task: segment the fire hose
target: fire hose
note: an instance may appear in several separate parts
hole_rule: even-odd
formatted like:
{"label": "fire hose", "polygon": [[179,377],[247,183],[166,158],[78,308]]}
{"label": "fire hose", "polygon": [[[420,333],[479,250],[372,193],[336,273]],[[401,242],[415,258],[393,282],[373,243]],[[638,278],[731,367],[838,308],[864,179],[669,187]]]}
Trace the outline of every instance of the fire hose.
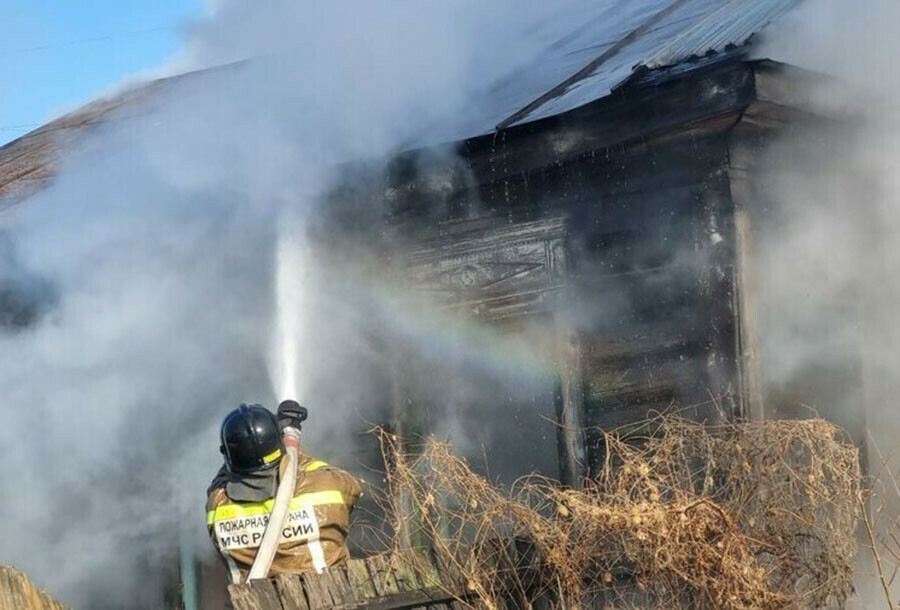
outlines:
{"label": "fire hose", "polygon": [[288,512],[291,500],[294,495],[299,458],[301,423],[307,419],[308,411],[294,400],[285,400],[278,406],[278,417],[282,430],[287,462],[284,466],[264,534],[248,576],[247,580],[258,579],[267,577],[279,545],[283,525]]}
{"label": "fire hose", "polygon": [[280,540],[282,527],[288,511],[290,502],[294,494],[299,457],[300,431],[293,427],[286,427],[283,431],[283,435],[287,462],[284,468],[264,534],[248,576],[248,581],[267,577],[275,556]]}

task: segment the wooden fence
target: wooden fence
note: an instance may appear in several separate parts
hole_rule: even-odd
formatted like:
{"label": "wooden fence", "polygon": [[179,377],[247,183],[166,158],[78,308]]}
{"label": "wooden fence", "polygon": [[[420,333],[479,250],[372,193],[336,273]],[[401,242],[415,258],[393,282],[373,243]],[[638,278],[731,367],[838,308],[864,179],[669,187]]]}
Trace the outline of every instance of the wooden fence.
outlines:
{"label": "wooden fence", "polygon": [[480,607],[458,572],[425,552],[414,555],[396,553],[351,560],[344,566],[329,569],[324,574],[279,575],[272,579],[258,580],[248,584],[232,585],[228,589],[235,610],[273,610],[362,609],[375,610],[424,609],[445,610]]}

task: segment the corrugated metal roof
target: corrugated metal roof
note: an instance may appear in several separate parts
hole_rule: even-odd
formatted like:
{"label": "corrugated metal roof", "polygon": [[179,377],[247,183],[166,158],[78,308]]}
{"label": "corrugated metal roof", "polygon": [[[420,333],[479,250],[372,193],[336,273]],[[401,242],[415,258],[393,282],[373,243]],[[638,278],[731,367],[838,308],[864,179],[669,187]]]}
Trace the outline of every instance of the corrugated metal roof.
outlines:
{"label": "corrugated metal roof", "polygon": [[476,116],[453,126],[439,135],[429,134],[430,142],[460,140],[493,132],[497,129],[526,123],[561,114],[605,97],[625,81],[641,66],[651,69],[674,65],[697,56],[703,56],[743,45],[755,34],[803,0],[593,0],[577,11],[566,11],[542,27],[559,36],[530,62],[486,91],[473,105],[479,109]]}
{"label": "corrugated metal roof", "polygon": [[644,60],[643,65],[650,69],[677,64],[693,56],[698,56],[713,52],[720,52],[731,46],[740,46],[746,43],[751,37],[797,4],[799,0],[733,0],[714,10],[672,39],[652,55]]}

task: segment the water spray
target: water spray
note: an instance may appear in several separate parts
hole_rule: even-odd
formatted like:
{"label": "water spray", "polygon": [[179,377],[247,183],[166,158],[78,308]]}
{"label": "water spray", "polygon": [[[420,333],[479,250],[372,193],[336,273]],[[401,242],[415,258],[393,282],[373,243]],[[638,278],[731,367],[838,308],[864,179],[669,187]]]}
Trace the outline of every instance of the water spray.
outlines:
{"label": "water spray", "polygon": [[275,265],[276,319],[275,334],[272,347],[274,353],[270,365],[274,393],[281,398],[293,397],[298,395],[299,346],[302,338],[306,301],[305,294],[308,272],[308,252],[302,241],[298,236],[297,223],[284,215],[280,224],[277,244]]}
{"label": "water spray", "polygon": [[[270,374],[274,392],[281,397],[296,396],[298,391],[297,379],[299,347],[303,322],[304,292],[307,269],[307,252],[301,241],[297,237],[296,222],[285,212],[279,224],[275,261],[276,323]],[[283,440],[286,452],[285,461],[265,532],[247,579],[252,580],[267,577],[280,541],[282,528],[295,488],[300,446],[300,428],[307,415],[307,410],[294,400],[286,399],[278,406],[278,418],[282,426]]]}

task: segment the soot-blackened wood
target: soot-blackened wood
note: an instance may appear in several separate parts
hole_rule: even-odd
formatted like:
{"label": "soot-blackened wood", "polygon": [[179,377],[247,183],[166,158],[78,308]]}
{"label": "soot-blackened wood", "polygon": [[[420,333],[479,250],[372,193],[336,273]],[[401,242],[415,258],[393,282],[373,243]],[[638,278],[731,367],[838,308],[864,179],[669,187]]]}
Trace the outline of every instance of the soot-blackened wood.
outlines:
{"label": "soot-blackened wood", "polygon": [[698,314],[704,325],[707,348],[706,383],[711,405],[704,412],[706,422],[717,424],[741,415],[740,395],[736,392],[737,364],[735,319],[734,264],[735,243],[732,204],[727,173],[723,167],[701,183],[698,194],[699,204],[696,215],[695,236],[696,249],[701,270],[699,279],[701,296]]}
{"label": "soot-blackened wood", "polygon": [[[411,197],[397,208],[406,210],[392,222],[397,241],[422,240],[444,236],[452,239],[457,228],[479,231],[479,227],[500,220],[511,225],[536,221],[563,210],[580,226],[595,224],[609,231],[617,231],[621,222],[633,224],[633,217],[627,214],[629,197],[641,201],[647,194],[672,199],[664,190],[675,187],[690,188],[691,167],[713,154],[720,154],[706,143],[732,128],[739,117],[737,113],[709,119],[674,132],[647,139],[641,138],[590,151],[561,163],[553,161],[544,166],[480,184],[458,195],[472,202],[470,212],[461,215],[430,197]],[[415,177],[417,188],[411,190],[418,194],[428,188],[430,173]]]}
{"label": "soot-blackened wood", "polygon": [[736,62],[711,67],[685,76],[665,87],[658,86],[658,81],[644,87],[639,80],[600,101],[563,115],[466,142],[462,150],[478,184],[562,162],[588,152],[602,149],[616,143],[661,134],[695,122],[741,109],[754,99],[754,81],[752,69],[744,63]]}
{"label": "soot-blackened wood", "polygon": [[426,244],[407,255],[410,265],[408,271],[413,286],[434,301],[435,305],[487,321],[541,313],[555,310],[566,282],[564,245],[565,219],[551,218],[545,220],[511,226],[507,223],[495,222],[480,229],[477,233],[450,237]]}
{"label": "soot-blackened wood", "polygon": [[[760,345],[760,290],[765,288],[764,279],[756,275],[759,267],[757,238],[767,209],[775,207],[759,189],[761,172],[760,165],[765,157],[764,152],[780,133],[772,121],[765,121],[766,127],[762,126],[757,116],[752,117],[745,115],[729,137],[728,173],[734,210],[735,234],[736,295],[741,392],[744,399],[746,417],[759,420],[771,415],[765,404]],[[767,107],[756,107],[755,113],[765,112]]]}
{"label": "soot-blackened wood", "polygon": [[[702,311],[708,298],[704,291],[704,280],[709,273],[704,256],[698,245],[698,216],[704,219],[702,194],[725,157],[720,134],[709,133],[701,142],[688,145],[681,139],[647,150],[648,158],[626,162],[627,173],[617,191],[598,184],[597,189],[610,194],[596,197],[602,204],[574,213],[581,216],[571,224],[582,229],[572,239],[581,241],[577,268],[578,296],[583,309],[594,313],[585,333],[584,364],[586,425],[608,429],[645,419],[649,411],[710,401],[705,391],[709,384],[707,368],[712,338]],[[588,431],[592,471],[603,461],[604,452],[601,433]],[[608,168],[608,176],[616,175],[614,168]]]}
{"label": "soot-blackened wood", "polygon": [[386,598],[372,601],[364,606],[365,610],[408,610],[431,607],[433,603],[440,603],[442,604],[451,602],[453,598],[440,590],[417,590],[415,591],[405,591],[393,594]]}
{"label": "soot-blackened wood", "polygon": [[644,365],[620,369],[593,369],[591,377],[585,382],[585,400],[594,412],[589,419],[599,425],[606,427],[603,423],[603,414],[622,409],[641,407],[632,417],[636,421],[647,417],[645,406],[653,404],[677,403],[685,407],[696,403],[683,403],[686,397],[700,394],[702,383],[697,377],[704,374],[702,368],[704,363],[702,359],[685,359],[676,358],[669,360],[659,360],[648,362]]}
{"label": "soot-blackened wood", "polygon": [[626,370],[632,367],[638,367],[645,363],[671,359],[682,360],[694,357],[702,352],[702,338],[694,315],[662,318],[639,325],[628,325],[610,329],[604,333],[602,341],[589,343],[585,353],[592,370]]}
{"label": "soot-blackened wood", "polygon": [[[521,318],[554,320],[561,310],[577,321],[579,347],[560,360],[555,392],[561,477],[566,484],[576,484],[584,467],[603,459],[596,432],[581,433],[586,425],[607,428],[644,419],[650,410],[698,405],[683,414],[705,420],[738,415],[744,402],[738,348],[734,222],[727,173],[727,136],[754,97],[753,67],[733,61],[667,76],[665,71],[639,76],[608,99],[557,118],[503,131],[491,140],[471,140],[462,148],[471,176],[456,180],[450,206],[446,193],[416,198],[429,190],[427,176],[407,175],[406,198],[392,199],[404,213],[401,233],[413,247],[411,277],[445,307],[496,325]],[[562,226],[561,239],[548,251],[564,253],[560,284],[546,281],[549,265],[540,265],[537,246],[551,218]]]}
{"label": "soot-blackened wood", "polygon": [[[763,320],[782,320],[784,303],[778,297],[777,274],[766,274],[765,268],[780,265],[790,269],[797,266],[785,253],[790,249],[772,249],[771,245],[783,231],[786,218],[791,219],[793,202],[782,190],[771,188],[772,176],[783,169],[775,164],[788,152],[803,160],[793,168],[799,176],[815,177],[817,169],[830,163],[830,152],[853,137],[856,125],[797,111],[805,102],[795,97],[810,90],[791,82],[766,82],[767,75],[757,76],[762,101],[749,107],[729,139],[729,173],[736,210],[736,234],[740,247],[738,253],[738,318],[740,322],[740,351],[744,384],[742,390],[748,401],[750,415],[756,417],[790,417],[808,415],[797,404],[813,404],[822,416],[835,421],[861,444],[866,438],[865,409],[847,409],[842,406],[854,398],[864,384],[858,355],[863,348],[854,341],[839,346],[841,358],[808,359],[787,374],[761,358],[760,341],[773,344],[778,341],[767,335]],[[811,300],[806,309],[824,308],[832,320],[866,320],[872,318],[855,309],[853,297],[839,303]],[[871,250],[876,252],[878,231],[873,222],[863,233],[873,237]],[[823,332],[821,328],[808,327],[805,332]],[[859,222],[865,223],[873,218],[862,215]],[[865,184],[860,183],[860,192],[864,192]],[[822,255],[826,260],[830,253],[826,251]]]}

